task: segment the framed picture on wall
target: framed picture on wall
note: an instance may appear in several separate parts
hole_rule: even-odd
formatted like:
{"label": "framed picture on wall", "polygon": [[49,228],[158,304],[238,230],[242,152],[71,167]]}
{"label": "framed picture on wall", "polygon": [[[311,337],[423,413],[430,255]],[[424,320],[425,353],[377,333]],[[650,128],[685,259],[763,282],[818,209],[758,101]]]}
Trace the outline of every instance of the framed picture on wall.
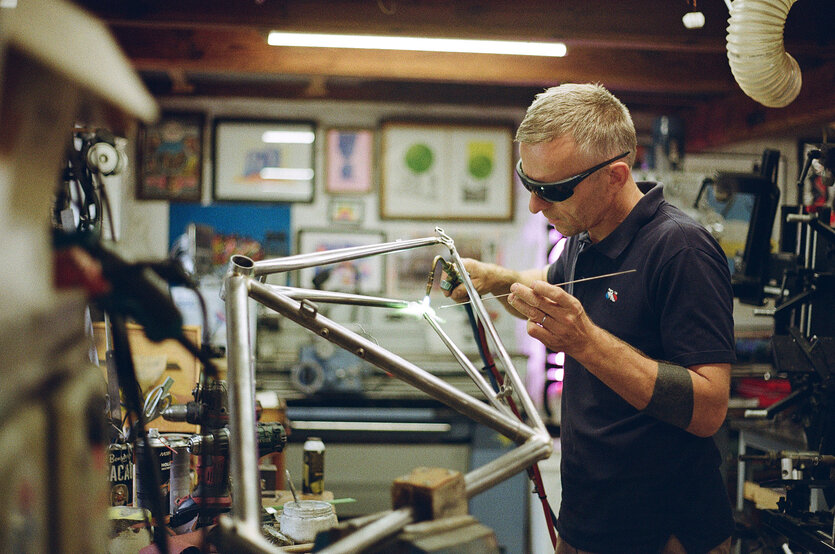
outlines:
{"label": "framed picture on wall", "polygon": [[[299,270],[299,286],[305,288],[366,294],[378,294],[383,291],[385,283],[385,268],[383,256],[372,256],[324,266]],[[298,233],[298,253],[309,253],[335,249],[376,244],[385,242],[384,232],[361,230],[302,229]]]}
{"label": "framed picture on wall", "polygon": [[362,224],[364,217],[365,203],[360,199],[332,198],[329,203],[328,212],[330,222],[335,224],[351,226],[358,226]]}
{"label": "framed picture on wall", "polygon": [[382,170],[380,190],[380,210],[382,219],[456,220],[508,221],[513,217],[513,152],[512,129],[511,125],[454,125],[401,122],[387,122],[382,125]]}
{"label": "framed picture on wall", "polygon": [[366,129],[332,128],[326,132],[326,167],[325,190],[330,194],[362,194],[370,192],[373,187],[372,179],[373,149],[373,131]]}
{"label": "framed picture on wall", "polygon": [[139,199],[195,202],[201,200],[203,158],[202,153],[204,121],[204,115],[199,113],[179,113],[170,112],[164,113],[156,124],[140,127],[137,145],[137,164],[138,170],[136,194]]}
{"label": "framed picture on wall", "polygon": [[[390,260],[387,270],[387,282],[386,295],[395,298],[417,298],[423,296],[427,282],[427,276],[433,266],[433,261],[438,252],[435,248],[415,248],[390,254],[386,257]],[[455,233],[453,237],[456,249],[461,257],[471,258],[487,261],[497,260],[499,250],[498,237],[490,233]],[[431,234],[424,232],[411,232],[402,237],[406,240],[422,238]],[[433,295],[438,293],[440,270],[437,272]]]}
{"label": "framed picture on wall", "polygon": [[219,119],[214,122],[214,196],[215,200],[281,202],[312,202],[314,190],[314,159],[315,127],[312,122],[296,121]]}

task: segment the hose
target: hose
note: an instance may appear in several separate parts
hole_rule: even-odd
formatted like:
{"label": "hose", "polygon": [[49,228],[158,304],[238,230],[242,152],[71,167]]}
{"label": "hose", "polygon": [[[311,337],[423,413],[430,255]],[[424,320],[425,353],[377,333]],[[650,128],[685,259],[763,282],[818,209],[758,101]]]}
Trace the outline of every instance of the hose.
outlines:
{"label": "hose", "polygon": [[731,4],[727,38],[727,53],[732,74],[744,93],[766,107],[778,108],[787,106],[799,95],[802,82],[801,72],[797,61],[785,50],[783,38],[784,26],[789,11],[796,0],[734,0]]}

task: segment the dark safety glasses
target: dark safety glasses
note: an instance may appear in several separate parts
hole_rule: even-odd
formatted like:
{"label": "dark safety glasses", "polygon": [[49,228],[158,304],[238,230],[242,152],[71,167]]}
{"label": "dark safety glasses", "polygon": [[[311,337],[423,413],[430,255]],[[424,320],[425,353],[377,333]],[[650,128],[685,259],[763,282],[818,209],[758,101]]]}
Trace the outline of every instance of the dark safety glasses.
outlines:
{"label": "dark safety glasses", "polygon": [[526,176],[522,169],[522,161],[520,158],[516,166],[516,172],[526,189],[547,202],[561,202],[571,197],[576,187],[585,179],[597,171],[616,161],[629,155],[631,151],[627,151],[576,175],[556,182],[541,182],[530,178]]}

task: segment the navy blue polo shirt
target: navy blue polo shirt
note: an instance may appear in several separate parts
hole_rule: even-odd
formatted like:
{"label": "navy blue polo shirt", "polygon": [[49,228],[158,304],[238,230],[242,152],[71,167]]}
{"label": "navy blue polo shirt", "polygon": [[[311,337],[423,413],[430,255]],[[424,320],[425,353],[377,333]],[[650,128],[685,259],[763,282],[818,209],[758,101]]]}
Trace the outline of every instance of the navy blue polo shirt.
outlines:
{"label": "navy blue polo shirt", "polygon": [[[710,549],[729,536],[734,528],[728,495],[719,472],[720,456],[712,438],[701,438],[638,411],[570,356],[566,356],[561,419],[562,473],[563,493],[557,531],[571,546],[594,552],[655,552],[672,533],[692,552]],[[592,322],[654,359],[684,366],[735,361],[732,309],[733,298],[727,260],[717,242],[701,225],[663,199],[661,185],[639,183],[646,193],[626,218],[610,235],[593,245],[586,232],[569,238],[562,256],[548,269],[548,281],[554,283],[634,269],[633,273],[565,286],[566,290],[581,301]]]}

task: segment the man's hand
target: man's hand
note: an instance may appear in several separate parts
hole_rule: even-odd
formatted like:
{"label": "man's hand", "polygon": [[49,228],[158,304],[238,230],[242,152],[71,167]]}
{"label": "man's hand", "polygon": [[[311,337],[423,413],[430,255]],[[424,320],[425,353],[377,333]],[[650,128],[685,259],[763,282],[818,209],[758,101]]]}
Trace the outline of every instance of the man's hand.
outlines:
{"label": "man's hand", "polygon": [[510,287],[511,293],[508,299],[510,305],[527,319],[527,333],[553,351],[562,351],[575,358],[581,358],[584,350],[592,345],[594,337],[599,329],[593,324],[579,301],[559,287],[540,281],[534,281],[529,287],[517,282]]}
{"label": "man's hand", "polygon": [[[482,295],[491,292],[491,275],[497,269],[502,269],[497,266],[469,258],[462,259],[464,266],[477,291]],[[465,302],[470,299],[465,288],[457,276],[452,279],[455,285],[452,289],[447,290],[442,285],[443,294],[448,297],[457,302]],[[449,280],[449,276],[446,272],[442,272],[442,283]]]}
{"label": "man's hand", "polygon": [[[545,269],[534,269],[523,271],[514,271],[498,265],[484,262],[469,258],[463,259],[464,267],[468,273],[479,295],[490,293],[497,297],[510,314],[522,318],[526,317],[508,304],[507,296],[513,283],[530,283],[537,279],[545,279]],[[459,284],[451,290],[444,290],[444,294],[457,302],[468,302],[469,297],[463,285]],[[446,273],[441,277],[446,278]]]}

